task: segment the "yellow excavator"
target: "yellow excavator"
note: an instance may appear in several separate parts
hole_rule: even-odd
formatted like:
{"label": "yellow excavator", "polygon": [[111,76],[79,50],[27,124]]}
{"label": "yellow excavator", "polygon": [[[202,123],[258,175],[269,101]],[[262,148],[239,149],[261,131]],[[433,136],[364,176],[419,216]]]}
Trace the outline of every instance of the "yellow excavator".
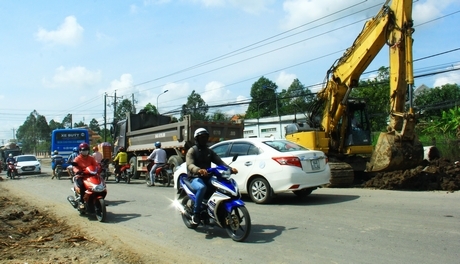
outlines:
{"label": "yellow excavator", "polygon": [[[412,53],[413,39],[412,0],[387,0],[376,16],[366,22],[363,29],[354,42],[334,64],[327,73],[327,83],[317,95],[322,105],[322,117],[319,127],[304,126],[294,123],[286,128],[286,138],[308,148],[324,151],[329,156],[332,174],[330,187],[344,187],[353,183],[354,173],[358,171],[377,172],[400,170],[414,167],[420,164],[423,159],[423,147],[415,133],[415,125],[416,117],[412,106],[413,76],[413,60]],[[388,45],[390,68],[390,108],[389,121],[386,132],[381,133],[374,149],[372,146],[369,119],[366,109],[366,101],[350,97],[351,90],[358,85],[360,76],[385,45]],[[406,105],[406,99],[409,99],[409,106]]]}

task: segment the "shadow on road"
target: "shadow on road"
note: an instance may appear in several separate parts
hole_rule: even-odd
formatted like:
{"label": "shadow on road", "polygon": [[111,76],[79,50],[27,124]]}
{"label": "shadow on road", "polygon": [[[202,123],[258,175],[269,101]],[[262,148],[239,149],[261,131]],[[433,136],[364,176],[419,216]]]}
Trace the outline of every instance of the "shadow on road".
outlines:
{"label": "shadow on road", "polygon": [[[273,242],[275,238],[282,234],[282,232],[286,230],[286,228],[281,226],[269,225],[252,225],[251,232],[248,237],[243,243],[266,243]],[[227,238],[231,240],[227,233],[225,229],[218,227],[211,227],[207,226],[205,227],[201,226],[196,229],[196,231],[205,234],[205,238],[210,240],[217,237],[225,239]]]}
{"label": "shadow on road", "polygon": [[[319,205],[323,205],[340,203],[347,202],[360,198],[360,195],[349,195],[327,194],[316,194],[314,193],[304,198],[300,198],[293,194],[287,193],[283,193],[277,195],[273,200],[271,204],[280,205],[306,206]],[[248,196],[243,196],[244,202],[249,203],[253,203]]]}
{"label": "shadow on road", "polygon": [[108,211],[107,214],[107,223],[119,223],[131,220],[132,219],[137,218],[143,216],[140,214],[135,213],[127,214],[115,214]]}

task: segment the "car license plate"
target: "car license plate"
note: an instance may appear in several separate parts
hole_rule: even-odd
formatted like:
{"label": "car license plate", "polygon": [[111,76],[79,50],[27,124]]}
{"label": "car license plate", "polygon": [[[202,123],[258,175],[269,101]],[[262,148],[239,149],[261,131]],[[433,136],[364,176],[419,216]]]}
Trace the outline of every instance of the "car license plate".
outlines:
{"label": "car license plate", "polygon": [[312,170],[320,170],[320,165],[318,160],[311,160],[311,164]]}
{"label": "car license plate", "polygon": [[33,169],[34,168],[26,167],[22,169],[25,171],[32,171]]}

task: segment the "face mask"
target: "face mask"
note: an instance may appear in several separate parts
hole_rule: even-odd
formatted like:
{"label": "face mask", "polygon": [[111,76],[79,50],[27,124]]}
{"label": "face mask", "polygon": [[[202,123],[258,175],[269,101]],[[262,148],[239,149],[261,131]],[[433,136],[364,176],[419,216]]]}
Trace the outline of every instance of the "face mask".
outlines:
{"label": "face mask", "polygon": [[87,156],[89,154],[89,150],[83,150],[85,151],[81,151],[80,153],[85,156]]}

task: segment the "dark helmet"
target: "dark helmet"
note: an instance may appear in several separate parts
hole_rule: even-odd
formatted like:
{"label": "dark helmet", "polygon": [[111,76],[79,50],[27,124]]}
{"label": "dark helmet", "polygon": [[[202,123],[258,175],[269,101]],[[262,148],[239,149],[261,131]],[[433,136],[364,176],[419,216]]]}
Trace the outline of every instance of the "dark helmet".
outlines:
{"label": "dark helmet", "polygon": [[204,135],[208,135],[209,137],[209,135],[208,131],[204,128],[199,128],[195,131],[194,136],[195,140],[198,136]]}
{"label": "dark helmet", "polygon": [[120,147],[119,150],[119,152],[124,152],[124,147]]}
{"label": "dark helmet", "polygon": [[56,150],[54,150],[53,153],[54,155],[58,155],[58,151]]}
{"label": "dark helmet", "polygon": [[73,152],[78,152],[78,148],[76,147],[74,147],[73,150]]}
{"label": "dark helmet", "polygon": [[79,151],[83,151],[88,150],[88,152],[90,148],[89,145],[85,142],[84,142],[80,144],[79,147]]}
{"label": "dark helmet", "polygon": [[154,142],[156,143],[154,144],[156,148],[161,148],[161,142],[157,141],[158,142]]}

